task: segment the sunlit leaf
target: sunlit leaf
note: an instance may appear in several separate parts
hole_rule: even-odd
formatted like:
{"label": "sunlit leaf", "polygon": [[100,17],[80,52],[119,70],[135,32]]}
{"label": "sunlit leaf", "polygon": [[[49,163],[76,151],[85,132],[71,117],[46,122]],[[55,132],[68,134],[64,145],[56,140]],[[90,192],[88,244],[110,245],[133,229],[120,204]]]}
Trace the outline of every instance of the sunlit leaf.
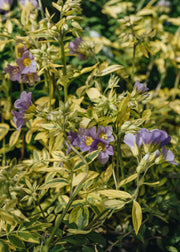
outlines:
{"label": "sunlit leaf", "polygon": [[10,148],[14,146],[17,142],[19,138],[20,132],[21,131],[16,131],[12,133],[10,137],[9,144],[9,146]]}
{"label": "sunlit leaf", "polygon": [[39,243],[39,239],[37,235],[30,233],[32,232],[26,231],[17,231],[17,234],[20,239],[27,242],[34,243]]}
{"label": "sunlit leaf", "polygon": [[112,198],[118,198],[125,199],[129,199],[131,198],[131,194],[127,193],[128,192],[117,190],[111,189],[105,190],[107,189],[99,191],[97,192],[100,193],[102,195]]}
{"label": "sunlit leaf", "polygon": [[124,69],[124,66],[118,65],[114,65],[110,66],[97,73],[96,76],[104,76],[116,71],[123,69]]}
{"label": "sunlit leaf", "polygon": [[137,178],[137,174],[134,174],[121,181],[120,182],[118,185],[118,189],[119,188],[132,181],[136,179]]}
{"label": "sunlit leaf", "polygon": [[136,234],[137,235],[142,222],[142,212],[141,207],[138,202],[134,200],[133,202],[132,215],[133,226]]}
{"label": "sunlit leaf", "polygon": [[90,99],[98,98],[102,95],[101,94],[97,88],[91,88],[87,90],[86,91],[86,92],[88,96]]}
{"label": "sunlit leaf", "polygon": [[0,123],[0,140],[2,140],[8,132],[9,128],[9,125],[4,123]]}

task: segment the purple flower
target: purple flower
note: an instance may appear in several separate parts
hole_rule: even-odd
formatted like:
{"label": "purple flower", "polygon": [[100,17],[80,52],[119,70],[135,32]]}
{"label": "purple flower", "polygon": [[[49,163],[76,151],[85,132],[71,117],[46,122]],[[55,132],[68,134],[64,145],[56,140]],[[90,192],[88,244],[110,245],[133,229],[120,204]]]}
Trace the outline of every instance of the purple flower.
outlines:
{"label": "purple flower", "polygon": [[27,93],[25,92],[27,91],[23,91],[21,94],[20,99],[16,100],[14,104],[15,108],[19,109],[19,112],[15,111],[12,111],[12,113],[13,117],[14,115],[13,120],[16,125],[18,132],[20,129],[26,121],[24,117],[25,112],[27,111],[31,104],[31,98],[32,94],[31,92]]}
{"label": "purple flower", "polygon": [[21,94],[20,99],[16,100],[14,104],[15,108],[19,109],[20,112],[26,112],[29,107],[31,104],[32,93],[31,92],[27,93],[25,92],[27,91],[23,91]]}
{"label": "purple flower", "polygon": [[[168,136],[167,132],[162,130],[154,129],[150,131],[145,128],[142,128],[137,134],[139,139],[142,139],[143,142],[148,145],[149,144],[155,144],[159,145],[160,148],[165,145],[169,143],[171,140],[170,136]],[[141,140],[140,141],[141,143]]]}
{"label": "purple flower", "polygon": [[[168,135],[166,131],[155,129],[149,131],[148,129],[144,128],[142,128],[142,129],[138,131],[138,133],[134,135],[129,133],[124,136],[124,143],[128,145],[131,149],[133,153],[134,156],[138,155],[140,149],[143,144],[144,146],[145,153],[153,151],[156,149],[156,152],[157,157],[161,154],[162,154],[165,160],[173,164],[176,164],[175,160],[174,162],[174,157],[173,153],[169,150],[165,148],[165,145],[169,143],[171,139]],[[162,146],[161,152],[156,148],[161,148]],[[155,149],[152,149],[152,147],[155,148]]]}
{"label": "purple flower", "polygon": [[4,70],[7,74],[8,72],[10,76],[10,80],[15,81],[19,81],[20,83],[21,79],[21,72],[19,67],[17,66],[12,66],[8,64],[7,68],[4,69]]}
{"label": "purple flower", "polygon": [[135,144],[139,147],[143,142],[146,145],[152,144],[157,145],[161,148],[163,146],[169,143],[171,139],[170,136],[168,136],[167,132],[163,130],[154,129],[150,131],[148,129],[144,128],[141,128],[136,135],[131,134],[131,133],[126,134],[124,138],[124,143],[128,145],[131,149]]}
{"label": "purple flower", "polygon": [[113,131],[112,126],[108,126],[104,127],[102,126],[98,126],[97,133],[97,137],[104,140],[108,142],[108,143],[114,141],[114,136],[112,134]]}
{"label": "purple flower", "polygon": [[171,150],[169,150],[164,147],[163,147],[161,151],[161,152],[163,156],[167,162],[175,165],[178,165],[177,162],[174,161],[174,155]]}
{"label": "purple flower", "polygon": [[91,145],[95,139],[96,137],[96,128],[94,127],[92,127],[87,130],[83,128],[80,128],[78,132],[77,137],[73,142],[73,145],[77,147],[79,147],[82,152],[91,150]]}
{"label": "purple flower", "polygon": [[9,11],[11,6],[13,2],[13,0],[0,0],[0,13],[5,11]]}
{"label": "purple flower", "polygon": [[74,141],[77,137],[77,133],[72,131],[71,131],[69,132],[68,133],[68,139],[73,146],[74,146],[74,142],[73,144]]}
{"label": "purple flower", "polygon": [[[165,147],[164,146],[161,150],[161,152],[158,150],[157,149],[156,156],[159,157],[163,157],[163,159],[164,159],[169,163],[176,165],[178,165],[176,161],[174,161],[174,155],[171,150],[169,150]],[[161,158],[159,159],[160,158],[156,159],[161,162]]]}
{"label": "purple flower", "polygon": [[79,59],[84,60],[86,59],[86,56],[82,53],[79,52],[78,49],[83,40],[81,39],[83,38],[75,38],[75,40],[69,43],[70,54],[77,54],[79,58]]}
{"label": "purple flower", "polygon": [[23,56],[17,59],[16,62],[19,65],[21,73],[24,74],[28,74],[35,73],[36,71],[36,64],[37,64],[34,60],[34,58],[30,52],[29,51],[25,51],[23,54]]}
{"label": "purple flower", "polygon": [[112,146],[108,144],[108,142],[104,140],[99,138],[100,139],[96,139],[92,142],[91,147],[91,151],[99,150],[100,152],[98,156],[99,162],[102,164],[104,164],[108,162],[109,158],[110,155],[114,155],[113,147]]}
{"label": "purple flower", "polygon": [[131,149],[132,152],[134,156],[137,156],[139,152],[138,149],[139,146],[141,145],[142,141],[140,137],[139,138],[138,134],[134,135],[130,133],[129,133],[125,135],[124,138],[123,142],[128,145]]}
{"label": "purple flower", "polygon": [[125,135],[124,138],[123,142],[129,146],[131,148],[132,148],[136,145],[139,146],[137,137],[137,133],[136,135],[129,133]]}
{"label": "purple flower", "polygon": [[24,118],[24,113],[22,112],[18,112],[13,110],[12,113],[13,117],[14,115],[13,120],[16,125],[18,131],[19,131],[21,127],[25,124],[26,120]]}
{"label": "purple flower", "polygon": [[169,1],[161,0],[160,0],[157,5],[159,6],[170,7],[170,2]]}
{"label": "purple flower", "polygon": [[29,83],[30,87],[31,86],[36,82],[40,81],[40,78],[36,72],[34,73],[29,73],[24,75],[22,81],[22,83]]}
{"label": "purple flower", "polygon": [[38,5],[38,4],[37,0],[19,0],[22,5],[24,6],[26,3],[27,2],[31,2],[34,7],[37,7]]}
{"label": "purple flower", "polygon": [[[83,128],[79,129],[78,133],[77,133],[70,131],[68,134],[68,138],[72,145],[79,148],[83,152],[87,151],[91,152],[96,150],[100,150],[98,157],[99,160],[101,164],[105,164],[109,159],[109,156],[114,154],[113,147],[108,143],[114,141],[114,138],[112,134],[112,127],[110,126],[105,127],[99,126],[96,133],[96,128],[92,127],[87,130]],[[68,148],[68,153],[70,150],[70,145],[66,144]]]}
{"label": "purple flower", "polygon": [[140,81],[136,81],[134,87],[135,88],[137,92],[142,93],[147,92],[149,90],[144,84],[139,82]]}
{"label": "purple flower", "polygon": [[27,51],[27,46],[25,44],[23,47],[22,45],[19,49],[18,47],[18,53],[21,57],[24,53],[25,52]]}

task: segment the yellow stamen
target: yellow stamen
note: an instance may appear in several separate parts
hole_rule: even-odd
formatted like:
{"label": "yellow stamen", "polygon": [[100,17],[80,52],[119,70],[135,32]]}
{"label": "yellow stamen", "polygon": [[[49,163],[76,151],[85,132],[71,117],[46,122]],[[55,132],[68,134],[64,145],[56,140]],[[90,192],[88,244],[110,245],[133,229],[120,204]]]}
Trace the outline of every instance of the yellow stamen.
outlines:
{"label": "yellow stamen", "polygon": [[90,146],[93,141],[93,138],[88,136],[86,136],[85,144],[88,146]]}
{"label": "yellow stamen", "polygon": [[97,145],[98,150],[103,151],[107,150],[106,149],[105,145],[102,143],[100,141]]}
{"label": "yellow stamen", "polygon": [[29,58],[25,58],[23,61],[23,65],[26,67],[30,66],[31,64],[31,59]]}
{"label": "yellow stamen", "polygon": [[13,73],[17,73],[18,71],[17,67],[16,69],[15,67],[12,71]]}
{"label": "yellow stamen", "polygon": [[108,139],[108,138],[107,134],[103,133],[100,133],[99,136],[99,138],[106,140]]}

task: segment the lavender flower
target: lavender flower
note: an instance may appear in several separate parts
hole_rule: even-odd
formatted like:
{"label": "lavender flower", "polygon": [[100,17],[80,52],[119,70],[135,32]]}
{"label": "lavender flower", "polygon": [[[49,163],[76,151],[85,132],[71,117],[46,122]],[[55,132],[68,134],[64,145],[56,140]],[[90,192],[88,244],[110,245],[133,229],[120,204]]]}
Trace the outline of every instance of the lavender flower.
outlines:
{"label": "lavender flower", "polygon": [[91,151],[99,150],[100,152],[98,156],[99,162],[102,164],[104,164],[108,162],[109,158],[110,155],[114,155],[113,147],[112,146],[108,144],[108,142],[104,140],[99,138],[100,139],[95,139],[91,145]]}
{"label": "lavender flower", "polygon": [[170,7],[170,2],[169,1],[161,0],[160,0],[157,5],[160,7],[162,6],[165,7]]}
{"label": "lavender flower", "polygon": [[27,91],[23,91],[21,94],[20,99],[16,100],[14,104],[15,108],[19,109],[21,111],[19,112],[23,112],[27,111],[27,110],[31,104],[32,93],[31,92],[27,93],[25,92]]}
{"label": "lavender flower", "polygon": [[[83,152],[87,151],[91,152],[96,150],[100,150],[100,152],[98,156],[99,162],[102,164],[104,164],[109,160],[109,156],[114,154],[113,147],[108,143],[114,141],[114,138],[112,134],[112,127],[110,126],[105,127],[99,126],[96,133],[96,128],[92,127],[87,130],[83,128],[79,129],[78,133],[77,133],[70,131],[68,134],[68,138],[72,145],[79,148]],[[70,150],[70,145],[66,144],[68,148],[68,153]]]}
{"label": "lavender flower", "polygon": [[36,71],[36,64],[37,64],[34,60],[34,58],[30,52],[29,51],[25,51],[23,54],[23,56],[17,59],[16,62],[19,65],[21,73],[24,74],[28,74],[35,73]]}
{"label": "lavender flower", "polygon": [[16,125],[18,131],[19,131],[21,127],[25,124],[26,120],[24,118],[24,113],[22,112],[18,112],[13,110],[12,113],[13,117],[14,115],[13,120]]}
{"label": "lavender flower", "polygon": [[36,72],[34,73],[29,73],[24,75],[22,81],[22,83],[29,83],[30,87],[31,86],[36,82],[40,81],[40,78]]}
{"label": "lavender flower", "polygon": [[27,111],[31,104],[31,98],[32,94],[31,92],[27,93],[25,92],[27,91],[23,91],[21,94],[20,99],[16,100],[14,104],[15,108],[19,109],[19,111],[14,111],[13,109],[12,113],[13,117],[14,115],[13,120],[16,125],[18,132],[20,129],[26,121],[24,117],[25,116],[25,112]]}
{"label": "lavender flower", "polygon": [[166,149],[168,148],[163,147],[161,151],[161,153],[166,161],[169,163],[176,165],[178,165],[177,162],[174,161],[174,155],[171,150]]}
{"label": "lavender flower", "polygon": [[4,69],[4,70],[7,74],[8,72],[10,76],[10,80],[15,81],[19,81],[20,83],[21,79],[21,72],[19,67],[17,66],[12,66],[8,64],[7,68]]}
{"label": "lavender flower", "polygon": [[37,0],[19,0],[22,5],[24,6],[26,3],[27,1],[27,3],[30,2],[31,2],[34,7],[38,7],[38,3]]}
{"label": "lavender flower", "polygon": [[139,154],[139,150],[138,148],[141,144],[141,140],[137,134],[135,135],[134,135],[130,133],[129,133],[124,136],[124,140],[123,142],[128,145],[131,149],[134,156],[137,156]]}
{"label": "lavender flower", "polygon": [[91,145],[95,139],[96,137],[96,128],[94,127],[92,127],[87,130],[83,128],[80,128],[78,132],[77,137],[74,141],[74,143],[73,141],[74,146],[79,147],[82,152],[86,151],[90,151],[91,149]]}
{"label": "lavender flower", "polygon": [[142,139],[142,141],[146,144],[155,144],[159,145],[160,148],[165,145],[169,143],[171,140],[170,136],[168,136],[167,132],[162,130],[154,129],[150,131],[145,128],[143,128],[137,133],[138,137],[138,138]]}
{"label": "lavender flower", "polygon": [[112,134],[113,130],[111,126],[105,126],[107,127],[99,126],[98,125],[97,133],[97,137],[104,140],[108,142],[108,143],[114,141],[114,136]]}
{"label": "lavender flower", "polygon": [[137,92],[142,93],[147,92],[149,90],[144,84],[139,82],[140,81],[136,81],[134,87],[135,88]]}
{"label": "lavender flower", "polygon": [[79,59],[84,60],[86,59],[86,56],[82,53],[81,53],[78,51],[79,47],[83,40],[81,39],[83,38],[75,38],[75,40],[69,43],[70,54],[77,54],[79,58]]}
{"label": "lavender flower", "polygon": [[[138,133],[134,135],[129,133],[124,136],[124,143],[128,145],[131,149],[134,156],[137,156],[140,151],[142,144],[144,147],[145,153],[153,152],[155,149],[156,157],[160,156],[160,154],[162,154],[164,159],[169,162],[173,164],[176,164],[173,153],[169,150],[165,148],[165,145],[169,143],[171,139],[168,135],[166,131],[156,129],[150,130],[150,131],[145,128],[142,128]],[[160,153],[160,151],[156,148],[162,148]]]}
{"label": "lavender flower", "polygon": [[13,0],[1,0],[0,3],[0,13],[2,13],[2,12],[10,10],[10,8],[13,2]]}
{"label": "lavender flower", "polygon": [[21,56],[25,53],[24,52],[28,51],[27,50],[27,46],[25,45],[18,48],[18,55]]}

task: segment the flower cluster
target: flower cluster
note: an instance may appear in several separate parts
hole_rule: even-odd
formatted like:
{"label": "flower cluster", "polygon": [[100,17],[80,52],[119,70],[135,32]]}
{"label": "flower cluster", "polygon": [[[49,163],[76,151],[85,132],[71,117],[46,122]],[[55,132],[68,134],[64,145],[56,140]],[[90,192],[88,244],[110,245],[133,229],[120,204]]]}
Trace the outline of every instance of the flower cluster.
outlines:
{"label": "flower cluster", "polygon": [[[146,156],[146,157],[150,155],[148,154],[154,152],[154,158],[161,158],[165,159],[169,163],[177,165],[177,164],[174,160],[174,155],[170,150],[166,149],[165,145],[169,143],[170,143],[171,139],[168,135],[166,131],[162,130],[154,129],[149,131],[148,129],[144,128],[142,128],[136,135],[129,133],[124,136],[124,143],[128,145],[131,149],[132,152],[134,156],[138,156],[140,152],[140,149],[143,145]],[[161,149],[160,151],[158,150]]]}
{"label": "flower cluster", "polygon": [[26,46],[24,46],[20,48],[19,47],[18,52],[21,56],[16,60],[17,66],[11,66],[9,63],[7,67],[3,70],[10,75],[10,79],[13,81],[18,81],[24,83],[29,83],[29,85],[33,85],[35,82],[40,81],[40,77],[38,75],[36,71],[36,67],[37,63],[35,61],[33,56],[26,48]]}
{"label": "flower cluster", "polygon": [[74,147],[78,147],[83,152],[87,151],[91,152],[97,150],[101,151],[100,152],[98,156],[99,161],[101,164],[105,164],[109,160],[109,156],[114,154],[113,148],[109,143],[113,141],[114,141],[113,130],[111,126],[101,127],[103,126],[98,126],[97,130],[97,132],[95,127],[92,127],[87,130],[83,128],[79,129],[78,133],[74,132],[69,132],[68,134],[68,138],[71,143]]}
{"label": "flower cluster", "polygon": [[14,104],[14,107],[17,109],[19,109],[19,111],[14,111],[13,109],[12,113],[13,117],[14,115],[13,120],[16,125],[18,132],[20,129],[26,121],[24,117],[25,116],[25,112],[27,111],[31,104],[31,100],[32,94],[31,92],[27,93],[25,92],[27,91],[23,91],[21,94],[20,99],[16,100]]}

